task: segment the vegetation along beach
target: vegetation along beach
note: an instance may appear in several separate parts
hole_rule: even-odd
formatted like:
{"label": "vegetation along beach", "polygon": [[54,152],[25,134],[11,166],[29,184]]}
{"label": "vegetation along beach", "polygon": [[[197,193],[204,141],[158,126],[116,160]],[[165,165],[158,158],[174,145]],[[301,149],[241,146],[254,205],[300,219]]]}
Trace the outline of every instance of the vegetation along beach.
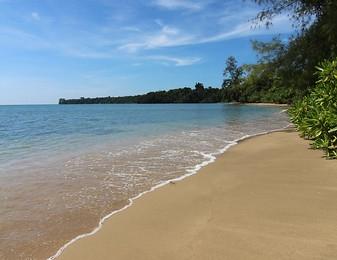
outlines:
{"label": "vegetation along beach", "polygon": [[244,1],[224,0],[179,0],[127,1],[101,0],[45,1],[38,4],[35,0],[19,1],[0,1],[2,13],[0,31],[1,60],[0,94],[0,260],[45,259],[49,260],[134,259],[208,259],[253,260],[274,259],[337,260],[337,3],[333,0],[249,0]]}

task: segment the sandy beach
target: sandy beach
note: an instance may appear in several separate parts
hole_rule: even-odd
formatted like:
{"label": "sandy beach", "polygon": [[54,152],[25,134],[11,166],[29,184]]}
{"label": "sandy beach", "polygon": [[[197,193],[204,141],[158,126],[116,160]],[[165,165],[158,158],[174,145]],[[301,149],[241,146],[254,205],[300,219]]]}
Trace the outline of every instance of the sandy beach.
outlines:
{"label": "sandy beach", "polygon": [[337,161],[324,160],[322,151],[309,149],[309,142],[298,137],[294,131],[284,131],[247,139],[226,152],[213,163],[200,170],[196,175],[187,178],[182,181],[166,185],[137,199],[131,207],[114,215],[104,223],[102,229],[93,235],[79,240],[69,246],[57,259],[63,260],[88,259],[157,259],[232,259],[257,259],[337,259]]}

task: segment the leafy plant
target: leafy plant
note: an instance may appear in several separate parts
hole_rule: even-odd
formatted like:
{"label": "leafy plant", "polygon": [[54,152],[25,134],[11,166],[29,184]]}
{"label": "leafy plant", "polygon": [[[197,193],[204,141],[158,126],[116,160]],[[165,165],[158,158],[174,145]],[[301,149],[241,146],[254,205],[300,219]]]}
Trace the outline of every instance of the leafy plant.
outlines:
{"label": "leafy plant", "polygon": [[312,146],[317,149],[322,149],[325,151],[328,158],[337,158],[337,59],[330,62],[326,61],[322,63],[317,68],[317,74],[319,79],[311,93],[300,101],[294,104],[289,110],[291,121],[295,124],[297,129],[303,137],[313,140]]}

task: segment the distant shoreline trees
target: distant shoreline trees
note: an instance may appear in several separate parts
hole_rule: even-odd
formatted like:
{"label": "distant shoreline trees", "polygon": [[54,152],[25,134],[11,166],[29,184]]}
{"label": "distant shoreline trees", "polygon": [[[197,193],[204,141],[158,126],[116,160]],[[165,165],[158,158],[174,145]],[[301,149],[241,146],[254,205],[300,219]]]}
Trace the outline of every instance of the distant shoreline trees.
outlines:
{"label": "distant shoreline trees", "polygon": [[188,88],[188,87],[169,90],[167,91],[162,91],[150,92],[143,95],[128,96],[114,97],[106,97],[86,98],[82,97],[78,99],[65,99],[63,98],[59,99],[59,104],[133,104],[151,104],[174,103],[216,103],[221,102],[222,98],[222,90],[218,88],[209,87],[205,88],[203,84],[199,82],[197,82],[194,89]]}

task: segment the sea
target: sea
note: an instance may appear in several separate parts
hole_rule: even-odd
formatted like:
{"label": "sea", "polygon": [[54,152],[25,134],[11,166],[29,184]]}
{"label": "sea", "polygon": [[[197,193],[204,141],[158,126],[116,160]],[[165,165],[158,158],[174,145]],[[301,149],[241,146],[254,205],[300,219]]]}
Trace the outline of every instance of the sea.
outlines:
{"label": "sea", "polygon": [[212,162],[230,147],[247,137],[285,128],[289,123],[285,107],[253,105],[222,104],[133,104],[99,105],[34,105],[0,106],[0,259],[54,259],[69,244],[84,236],[95,233],[109,216],[132,205],[134,199],[173,180],[179,180],[196,173],[201,168]]}

